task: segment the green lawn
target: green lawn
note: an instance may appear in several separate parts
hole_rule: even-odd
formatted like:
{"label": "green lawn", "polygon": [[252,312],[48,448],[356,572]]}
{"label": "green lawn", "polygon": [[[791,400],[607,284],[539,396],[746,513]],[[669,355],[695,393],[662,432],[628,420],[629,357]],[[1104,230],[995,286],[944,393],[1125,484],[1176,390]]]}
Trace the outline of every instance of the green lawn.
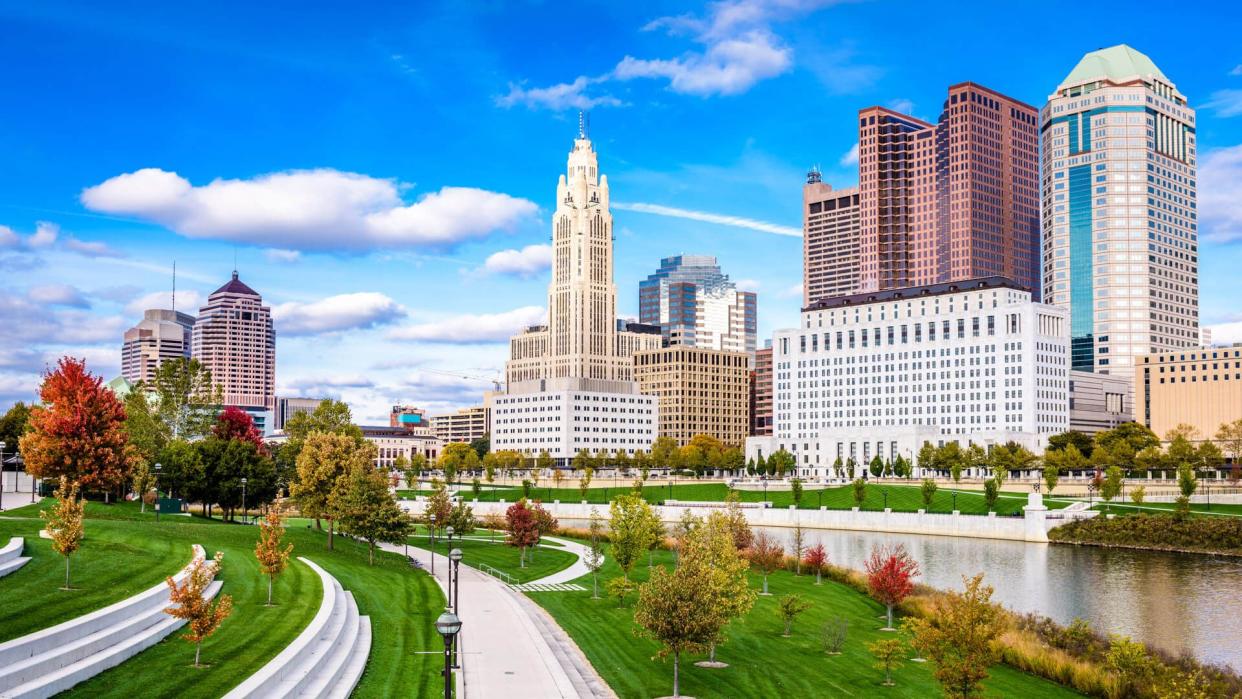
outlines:
{"label": "green lawn", "polygon": [[[1092,509],[1102,511],[1110,511],[1114,514],[1133,514],[1143,512],[1172,511],[1177,507],[1175,503],[1146,503],[1137,506],[1129,501],[1116,500],[1109,504],[1097,501]],[[1209,509],[1208,504],[1191,504],[1191,512],[1206,515],[1242,516],[1242,505],[1232,504],[1212,504]]]}
{"label": "green lawn", "polygon": [[[697,501],[723,501],[729,490],[724,483],[688,483],[674,484],[670,482],[648,482],[642,494],[649,503],[658,504],[667,499]],[[886,505],[894,511],[913,512],[924,507],[919,486],[869,485],[861,508],[865,510],[882,510]],[[800,505],[801,509],[818,509],[821,505],[830,509],[848,509],[855,506],[851,485],[830,488],[805,490]],[[787,507],[794,504],[791,491],[774,489],[767,491],[736,490],[742,502],[772,501],[774,507]],[[545,501],[580,502],[583,498],[579,488],[555,488],[542,486],[531,490],[531,497]],[[979,491],[958,490],[955,507],[964,514],[987,514],[986,501]],[[605,486],[599,480],[587,493],[587,501],[596,504],[606,504],[619,493],[631,492],[631,484],[619,479],[617,487]],[[996,510],[999,515],[1020,514],[1027,501],[1026,493],[1006,492],[998,500]],[[512,503],[522,496],[522,488],[499,488],[492,490],[483,490],[477,498],[482,502],[492,502],[502,499]],[[950,489],[941,486],[935,495],[930,511],[946,513],[953,511],[954,498]],[[1045,506],[1055,510],[1067,506],[1069,500],[1045,500]],[[468,501],[476,497],[468,487],[457,491]]]}
{"label": "green lawn", "polygon": [[[75,583],[83,588],[69,593],[57,590],[63,573],[63,559],[52,551],[49,542],[37,538],[40,519],[0,519],[0,537],[26,535],[28,555],[35,556],[24,568],[0,580],[0,638],[14,637],[83,614],[152,586],[188,562],[191,543],[201,543],[209,554],[224,551],[223,592],[234,597],[234,613],[203,646],[203,660],[210,668],[192,669],[193,647],[176,633],[123,664],[76,686],[68,695],[87,697],[133,696],[135,686],[154,696],[218,697],[256,671],[297,636],[317,611],[322,595],[318,576],[297,561],[278,579],[274,593],[277,606],[265,607],[266,583],[252,554],[259,528],[196,518],[164,516],[158,524],[126,504],[111,506],[89,503],[85,545],[74,557]],[[362,614],[371,616],[373,637],[370,661],[354,696],[381,697],[395,693],[432,698],[442,690],[438,654],[414,654],[443,647],[432,624],[446,603],[437,585],[426,574],[410,568],[401,556],[379,552],[375,566],[367,566],[366,546],[338,536],[335,551],[325,551],[326,533],[290,526],[287,539],[295,544],[293,556],[306,556],[334,575],[355,597]],[[107,518],[96,517],[102,507]]]}
{"label": "green lawn", "polygon": [[[930,663],[906,663],[894,672],[895,687],[882,687],[882,671],[876,670],[865,644],[894,634],[882,632],[884,607],[848,587],[828,581],[815,587],[814,577],[778,572],[769,578],[771,597],[760,597],[750,614],[731,625],[728,642],[717,650],[717,659],[731,665],[724,669],[705,669],[692,666],[699,657],[682,659],[681,693],[703,699],[711,697],[941,697]],[[659,645],[634,633],[632,595],[624,609],[613,599],[592,600],[589,592],[527,593],[546,609],[576,642],[602,677],[619,695],[628,699],[665,696],[671,693],[672,674],[671,661],[653,660]],[[988,697],[1074,697],[1076,692],[999,664],[992,668],[986,685]],[[779,596],[797,592],[814,605],[795,621],[792,638],[782,638],[783,625],[776,612]],[[828,656],[822,648],[821,630],[831,617],[845,617],[851,626],[842,656]],[[600,574],[600,584],[621,574],[611,557]],[[630,577],[637,582],[647,579],[647,568],[640,562]],[[671,552],[656,551],[656,564],[671,564]],[[752,574],[752,587],[759,589],[762,578]],[[576,581],[590,589],[592,579],[588,576]]]}
{"label": "green lawn", "polygon": [[[516,582],[523,583],[538,579],[569,567],[578,559],[574,554],[554,548],[540,547],[533,554],[528,550],[526,568],[520,568],[520,549],[503,544],[504,534],[500,532],[495,533],[495,543],[490,542],[490,532],[479,530],[469,536],[489,539],[483,541],[454,539],[453,546],[463,551],[463,564],[478,568],[482,563],[508,573]],[[421,534],[409,538],[410,545],[427,550],[430,546],[424,529]],[[437,539],[436,551],[442,555],[446,553],[446,546],[443,539]],[[442,557],[436,565],[443,562]]]}

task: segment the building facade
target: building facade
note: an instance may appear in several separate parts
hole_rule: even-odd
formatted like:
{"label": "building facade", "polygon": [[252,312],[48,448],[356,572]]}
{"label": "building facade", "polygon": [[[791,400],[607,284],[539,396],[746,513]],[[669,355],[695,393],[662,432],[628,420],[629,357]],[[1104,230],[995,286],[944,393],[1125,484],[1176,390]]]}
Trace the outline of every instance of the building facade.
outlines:
{"label": "building facade", "polygon": [[751,393],[750,406],[751,424],[750,435],[755,436],[767,436],[772,434],[773,377],[772,346],[756,350],[754,368],[751,375]]}
{"label": "building facade", "polygon": [[680,255],[662,259],[660,268],[639,283],[640,323],[661,327],[664,345],[680,345],[738,352],[753,352],[756,348],[757,324],[757,296],[754,292],[738,291],[735,284],[721,270],[715,257],[703,255]]}
{"label": "building facade", "polygon": [[325,399],[317,398],[291,397],[277,397],[273,417],[272,429],[279,432],[283,432],[288,421],[296,414],[309,414],[314,412]]}
{"label": "building facade", "polygon": [[859,111],[859,198],[861,234],[859,248],[859,292],[869,292],[1001,275],[1032,291],[1037,301],[1040,294],[1039,254],[1038,110],[979,84],[968,82],[952,85],[935,125],[881,106]]}
{"label": "building facade", "polygon": [[1122,45],[1087,53],[1051,96],[1041,112],[1042,159],[1043,275],[1047,302],[1069,308],[1073,369],[1131,377],[1144,355],[1195,346],[1199,343],[1195,112],[1172,83],[1146,55]]}
{"label": "building facade", "polygon": [[884,459],[913,458],[923,442],[992,445],[1016,441],[1039,453],[1049,436],[1069,428],[1068,329],[1065,310],[1032,301],[1031,291],[1010,280],[996,277],[823,300],[803,310],[801,328],[777,331],[773,345],[774,385],[773,436],[747,439],[748,458],[784,449],[795,455],[802,476],[827,476],[837,457],[862,463],[877,455]]}
{"label": "building facade", "polygon": [[208,296],[207,303],[200,308],[193,330],[192,355],[210,371],[213,381],[223,390],[224,405],[242,407],[256,417],[261,413],[273,411],[275,406],[275,334],[269,307],[264,306],[260,295],[240,281],[235,270],[231,280]]}
{"label": "building facade", "polygon": [[1090,435],[1114,428],[1123,423],[1134,421],[1134,400],[1132,379],[1127,377],[1076,370],[1071,370],[1069,384],[1070,429]]}
{"label": "building facade", "polygon": [[430,424],[433,431],[440,440],[446,443],[455,442],[469,443],[474,440],[483,438],[487,433],[487,411],[484,405],[460,409],[454,413],[430,417]]}
{"label": "building facade", "polygon": [[657,436],[674,438],[680,445],[686,445],[696,434],[709,434],[727,445],[742,446],[750,430],[749,410],[750,396],[750,355],[744,352],[733,352],[685,346],[672,346],[635,354],[635,377],[642,395],[656,396],[659,416]]}
{"label": "building facade", "polygon": [[1213,439],[1223,424],[1242,419],[1242,343],[1230,346],[1204,349],[1196,348],[1152,354],[1139,358],[1134,374],[1136,421],[1143,423],[1163,439],[1176,425],[1187,424],[1197,430],[1197,439]]}
{"label": "building facade", "polygon": [[412,430],[402,427],[380,426],[360,426],[364,439],[376,445],[377,451],[375,463],[377,467],[390,471],[396,468],[398,458],[404,457],[406,463],[410,463],[415,454],[421,454],[432,464],[439,457],[444,445],[427,427]]}
{"label": "building facade", "polygon": [[859,191],[857,187],[836,190],[822,182],[819,171],[810,171],[803,189],[803,306],[808,306],[820,299],[854,294],[859,291],[859,251],[861,228]]}
{"label": "building facade", "polygon": [[144,311],[144,319],[125,332],[122,349],[122,376],[133,383],[153,383],[160,366],[165,360],[189,358],[191,354],[193,329],[195,321],[194,316],[173,310],[151,309]]}
{"label": "building facade", "polygon": [[430,427],[430,422],[424,410],[415,406],[403,405],[394,405],[390,411],[390,419],[389,426],[392,427],[412,429],[425,428]]}

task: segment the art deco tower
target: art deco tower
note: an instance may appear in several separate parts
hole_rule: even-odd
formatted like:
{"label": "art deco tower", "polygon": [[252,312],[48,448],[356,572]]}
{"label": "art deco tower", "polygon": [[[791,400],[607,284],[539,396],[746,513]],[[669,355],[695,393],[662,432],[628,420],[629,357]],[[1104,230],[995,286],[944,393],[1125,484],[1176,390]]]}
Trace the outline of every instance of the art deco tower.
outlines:
{"label": "art deco tower", "polygon": [[240,280],[234,270],[231,280],[209,295],[206,304],[201,307],[193,331],[192,356],[196,358],[210,371],[214,382],[221,387],[225,404],[257,412],[273,410],[275,405],[275,335],[269,307],[264,306],[260,295]]}

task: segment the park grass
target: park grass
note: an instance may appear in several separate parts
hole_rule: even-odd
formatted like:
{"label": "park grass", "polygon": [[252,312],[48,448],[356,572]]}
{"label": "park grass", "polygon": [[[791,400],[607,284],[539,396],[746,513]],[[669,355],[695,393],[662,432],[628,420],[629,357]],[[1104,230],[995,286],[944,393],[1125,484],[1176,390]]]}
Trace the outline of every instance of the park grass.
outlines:
{"label": "park grass", "polygon": [[[654,505],[668,500],[723,502],[729,491],[728,485],[721,483],[674,483],[670,480],[662,483],[648,482],[643,490],[643,498]],[[867,484],[862,510],[881,511],[886,505],[895,512],[914,512],[924,507],[920,487],[916,486]],[[942,486],[936,492],[929,512],[950,513],[956,507],[963,515],[987,515],[986,499],[980,491],[958,490],[955,500],[952,489]],[[820,489],[805,489],[799,504],[800,509],[817,509],[822,506],[831,509],[842,510],[854,507],[853,488],[849,485]],[[795,504],[790,489],[760,490],[734,490],[742,502],[773,502],[773,507],[786,508]],[[549,502],[558,501],[578,504],[584,499],[579,488],[537,487],[531,489],[531,498]],[[615,487],[604,486],[588,489],[585,500],[593,504],[607,504],[615,495],[632,492],[632,482],[618,480]],[[996,511],[998,515],[1020,515],[1028,500],[1025,493],[1003,492],[997,502]],[[482,491],[478,497],[479,502],[515,501],[522,496],[522,488],[498,488]],[[1044,500],[1045,506],[1051,509],[1065,508],[1072,500]],[[468,487],[457,491],[467,502],[475,498],[474,493]]]}
{"label": "park grass", "polygon": [[[1115,501],[1107,503],[1097,501],[1091,509],[1103,512],[1110,512],[1117,515],[1162,512],[1171,512],[1177,509],[1176,503],[1144,503],[1140,506],[1128,501]],[[1242,516],[1242,505],[1236,504],[1213,504],[1209,507],[1206,503],[1197,503],[1189,505],[1192,514],[1212,516]]]}
{"label": "park grass", "polygon": [[[463,555],[462,564],[478,568],[484,564],[508,574],[513,582],[524,583],[542,578],[569,567],[578,559],[574,554],[548,545],[542,546],[535,552],[528,551],[526,568],[520,567],[520,549],[504,544],[504,532],[496,533],[494,543],[490,540],[491,534],[487,531],[476,531],[470,539],[454,539],[453,547],[462,549]],[[409,545],[430,551],[426,533],[409,537]],[[443,539],[437,539],[436,552],[442,556],[448,551]],[[487,538],[480,542],[479,537]],[[437,565],[446,559],[441,558]]]}
{"label": "park grass", "polygon": [[[692,665],[700,657],[682,658],[681,692],[702,699],[713,697],[934,697],[943,695],[932,674],[932,663],[906,662],[893,672],[895,687],[882,687],[883,673],[873,667],[874,660],[865,645],[881,638],[906,638],[901,633],[882,632],[884,607],[846,586],[826,579],[817,587],[814,576],[779,571],[768,578],[772,596],[759,598],[751,612],[728,627],[728,641],[717,649],[717,659],[730,665],[724,669],[704,669]],[[589,592],[533,592],[527,594],[545,609],[574,640],[603,678],[622,698],[659,697],[671,694],[672,662],[653,659],[660,648],[656,642],[636,635],[633,619],[635,594],[620,608],[616,599],[592,600]],[[987,697],[1070,697],[1081,696],[1067,688],[1000,664],[991,668],[985,685]],[[794,622],[792,638],[782,638],[783,624],[776,612],[780,595],[797,593],[814,605]],[[832,617],[844,617],[850,624],[849,635],[841,655],[831,657],[823,651],[821,630]],[[601,583],[622,574],[610,557],[600,575]],[[640,583],[647,579],[647,566],[641,563],[631,572],[631,579]],[[656,551],[656,565],[672,563],[670,551]],[[752,589],[760,589],[762,576],[751,574]],[[576,581],[590,590],[590,575]]]}
{"label": "park grass", "polygon": [[[192,669],[193,646],[180,638],[180,631],[128,661],[77,686],[65,696],[98,697],[134,696],[135,687],[152,696],[219,697],[259,669],[297,636],[316,613],[323,594],[317,574],[294,560],[273,588],[276,606],[266,607],[266,583],[252,554],[259,528],[197,518],[163,517],[159,525],[136,512],[127,520],[128,503],[108,511],[110,518],[94,518],[89,504],[84,547],[74,556],[75,580],[83,582],[83,590],[67,593],[56,590],[63,575],[63,561],[37,533],[41,519],[0,519],[0,536],[24,535],[35,558],[22,569],[0,580],[0,628],[6,638],[21,635],[97,609],[151,587],[189,561],[191,543],[201,543],[209,555],[223,550],[222,593],[234,596],[234,612],[203,645],[203,661],[211,667]],[[286,538],[295,545],[293,556],[306,556],[335,576],[355,597],[362,615],[371,615],[373,636],[369,662],[354,697],[414,696],[435,697],[440,692],[439,655],[415,653],[442,647],[433,623],[444,606],[444,596],[427,574],[411,569],[402,556],[378,551],[375,566],[368,566],[365,544],[338,536],[335,551],[326,551],[326,533],[290,526]]]}

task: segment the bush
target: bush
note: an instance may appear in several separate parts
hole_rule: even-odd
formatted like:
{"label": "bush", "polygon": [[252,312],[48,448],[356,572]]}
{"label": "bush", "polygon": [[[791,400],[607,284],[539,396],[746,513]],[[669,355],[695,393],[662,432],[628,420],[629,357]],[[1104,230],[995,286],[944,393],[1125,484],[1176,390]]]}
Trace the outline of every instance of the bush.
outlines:
{"label": "bush", "polygon": [[1242,555],[1242,518],[1218,517],[1190,517],[1162,514],[1140,514],[1110,519],[1100,517],[1071,522],[1050,531],[1049,538],[1054,541],[1112,546],[1118,546],[1192,552]]}
{"label": "bush", "polygon": [[837,616],[830,619],[824,626],[822,632],[824,648],[826,653],[830,655],[839,655],[848,637],[849,625],[849,621],[844,617]]}

